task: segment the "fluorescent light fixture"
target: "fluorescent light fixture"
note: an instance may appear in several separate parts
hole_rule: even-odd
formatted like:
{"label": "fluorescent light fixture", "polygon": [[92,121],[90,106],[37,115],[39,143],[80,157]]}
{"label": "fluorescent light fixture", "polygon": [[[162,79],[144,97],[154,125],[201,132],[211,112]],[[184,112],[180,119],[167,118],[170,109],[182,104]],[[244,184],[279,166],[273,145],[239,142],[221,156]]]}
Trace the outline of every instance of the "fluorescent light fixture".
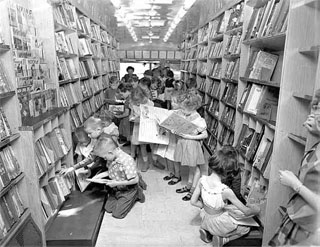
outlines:
{"label": "fluorescent light fixture", "polygon": [[111,2],[114,6],[116,9],[120,9],[120,0],[111,0]]}
{"label": "fluorescent light fixture", "polygon": [[185,11],[186,10],[190,9],[193,4],[194,4],[196,0],[185,0],[184,7]]}
{"label": "fluorescent light fixture", "polygon": [[178,11],[176,18],[179,18],[181,20],[183,17],[187,12],[183,7]]}

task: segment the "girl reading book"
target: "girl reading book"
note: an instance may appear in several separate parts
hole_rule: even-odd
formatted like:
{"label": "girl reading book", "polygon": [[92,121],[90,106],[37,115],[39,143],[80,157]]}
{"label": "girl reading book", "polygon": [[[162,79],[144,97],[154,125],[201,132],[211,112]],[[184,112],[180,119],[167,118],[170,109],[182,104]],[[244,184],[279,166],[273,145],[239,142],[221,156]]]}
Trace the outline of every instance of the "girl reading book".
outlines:
{"label": "girl reading book", "polygon": [[[200,231],[200,236],[203,241],[208,243],[212,241],[214,246],[221,246],[229,241],[240,237],[249,232],[249,227],[240,225],[237,222],[231,215],[232,213],[237,212],[226,203],[229,201],[234,206],[242,212],[244,216],[254,215],[259,213],[260,209],[256,205],[246,206],[241,203],[232,190],[226,185],[222,181],[228,180],[228,177],[233,176],[234,171],[238,169],[237,161],[234,157],[232,153],[219,150],[217,153],[218,158],[209,158],[209,176],[202,176],[191,198],[191,204],[196,207],[203,209],[202,216],[202,221]],[[230,212],[228,208],[232,208]]]}

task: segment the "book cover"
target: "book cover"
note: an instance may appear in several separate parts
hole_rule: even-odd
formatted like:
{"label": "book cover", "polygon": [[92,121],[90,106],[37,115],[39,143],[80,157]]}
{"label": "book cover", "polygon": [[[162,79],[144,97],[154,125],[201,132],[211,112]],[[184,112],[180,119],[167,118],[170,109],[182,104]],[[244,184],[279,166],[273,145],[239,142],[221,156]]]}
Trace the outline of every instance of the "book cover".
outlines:
{"label": "book cover", "polygon": [[252,114],[256,115],[258,109],[257,109],[260,98],[263,92],[263,87],[259,85],[253,84],[255,85],[252,85],[248,98],[244,107],[244,111]]}

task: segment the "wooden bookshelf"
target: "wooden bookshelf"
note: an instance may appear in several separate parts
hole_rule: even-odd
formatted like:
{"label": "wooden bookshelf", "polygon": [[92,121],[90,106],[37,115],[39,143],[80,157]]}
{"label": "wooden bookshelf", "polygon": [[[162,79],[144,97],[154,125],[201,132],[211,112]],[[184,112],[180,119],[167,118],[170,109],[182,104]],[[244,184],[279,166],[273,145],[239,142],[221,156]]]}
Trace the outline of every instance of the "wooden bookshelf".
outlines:
{"label": "wooden bookshelf", "polygon": [[260,48],[275,50],[284,50],[284,48],[286,37],[286,33],[278,33],[280,34],[276,34],[276,35],[259,38],[250,39],[246,40],[243,41],[243,44]]}
{"label": "wooden bookshelf", "polygon": [[295,134],[291,133],[289,133],[288,135],[288,139],[289,138],[295,142],[300,144],[304,146],[306,146],[306,144],[307,138],[305,137],[299,136]]}

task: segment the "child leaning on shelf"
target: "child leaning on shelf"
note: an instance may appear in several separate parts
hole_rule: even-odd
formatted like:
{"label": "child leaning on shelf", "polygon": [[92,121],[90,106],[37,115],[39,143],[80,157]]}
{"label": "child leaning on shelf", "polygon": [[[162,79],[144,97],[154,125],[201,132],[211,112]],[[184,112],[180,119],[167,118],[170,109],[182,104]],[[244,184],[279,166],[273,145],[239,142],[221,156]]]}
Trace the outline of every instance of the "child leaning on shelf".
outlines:
{"label": "child leaning on shelf", "polygon": [[184,99],[181,103],[181,108],[177,113],[186,119],[198,126],[198,133],[193,135],[181,133],[175,133],[179,135],[175,152],[174,157],[176,161],[181,163],[181,166],[189,166],[189,171],[188,182],[186,186],[180,189],[175,190],[178,193],[183,193],[188,192],[188,194],[181,199],[185,201],[189,201],[201,175],[207,173],[205,165],[205,161],[204,156],[201,145],[201,140],[207,138],[206,123],[204,119],[197,113],[197,109],[201,106],[201,97],[197,94],[192,91],[187,91]]}
{"label": "child leaning on shelf", "polygon": [[196,207],[203,209],[202,220],[200,231],[200,237],[205,242],[213,242],[213,246],[221,246],[231,240],[237,239],[238,238],[249,232],[250,227],[239,225],[237,222],[231,215],[227,205],[228,200],[234,207],[238,209],[246,216],[259,214],[260,210],[257,206],[246,206],[239,200],[231,189],[226,185],[222,181],[231,176],[234,171],[237,170],[237,159],[234,159],[233,155],[228,152],[222,152],[218,151],[218,159],[214,158],[209,158],[209,170],[211,174],[208,176],[202,176],[197,185],[191,199],[191,204]]}
{"label": "child leaning on shelf", "polygon": [[108,199],[105,205],[105,210],[109,213],[111,213],[113,217],[121,219],[125,217],[132,208],[136,201],[144,202],[145,198],[142,190],[139,185],[139,177],[136,165],[132,157],[120,149],[116,141],[108,135],[102,134],[99,138],[93,150],[93,154],[106,160],[108,171],[97,175],[96,178],[100,180],[99,182],[103,183],[112,188],[112,189],[109,193]]}
{"label": "child leaning on shelf", "polygon": [[153,106],[153,101],[149,100],[148,93],[145,89],[139,86],[131,92],[130,103],[131,113],[129,119],[130,121],[134,123],[131,139],[131,155],[134,159],[136,157],[137,147],[140,146],[141,155],[142,155],[143,164],[141,167],[141,171],[144,172],[148,170],[149,169],[148,156],[146,148],[147,143],[143,143],[139,142],[138,137],[139,139],[140,117],[141,112],[140,109],[140,105],[146,105]]}

